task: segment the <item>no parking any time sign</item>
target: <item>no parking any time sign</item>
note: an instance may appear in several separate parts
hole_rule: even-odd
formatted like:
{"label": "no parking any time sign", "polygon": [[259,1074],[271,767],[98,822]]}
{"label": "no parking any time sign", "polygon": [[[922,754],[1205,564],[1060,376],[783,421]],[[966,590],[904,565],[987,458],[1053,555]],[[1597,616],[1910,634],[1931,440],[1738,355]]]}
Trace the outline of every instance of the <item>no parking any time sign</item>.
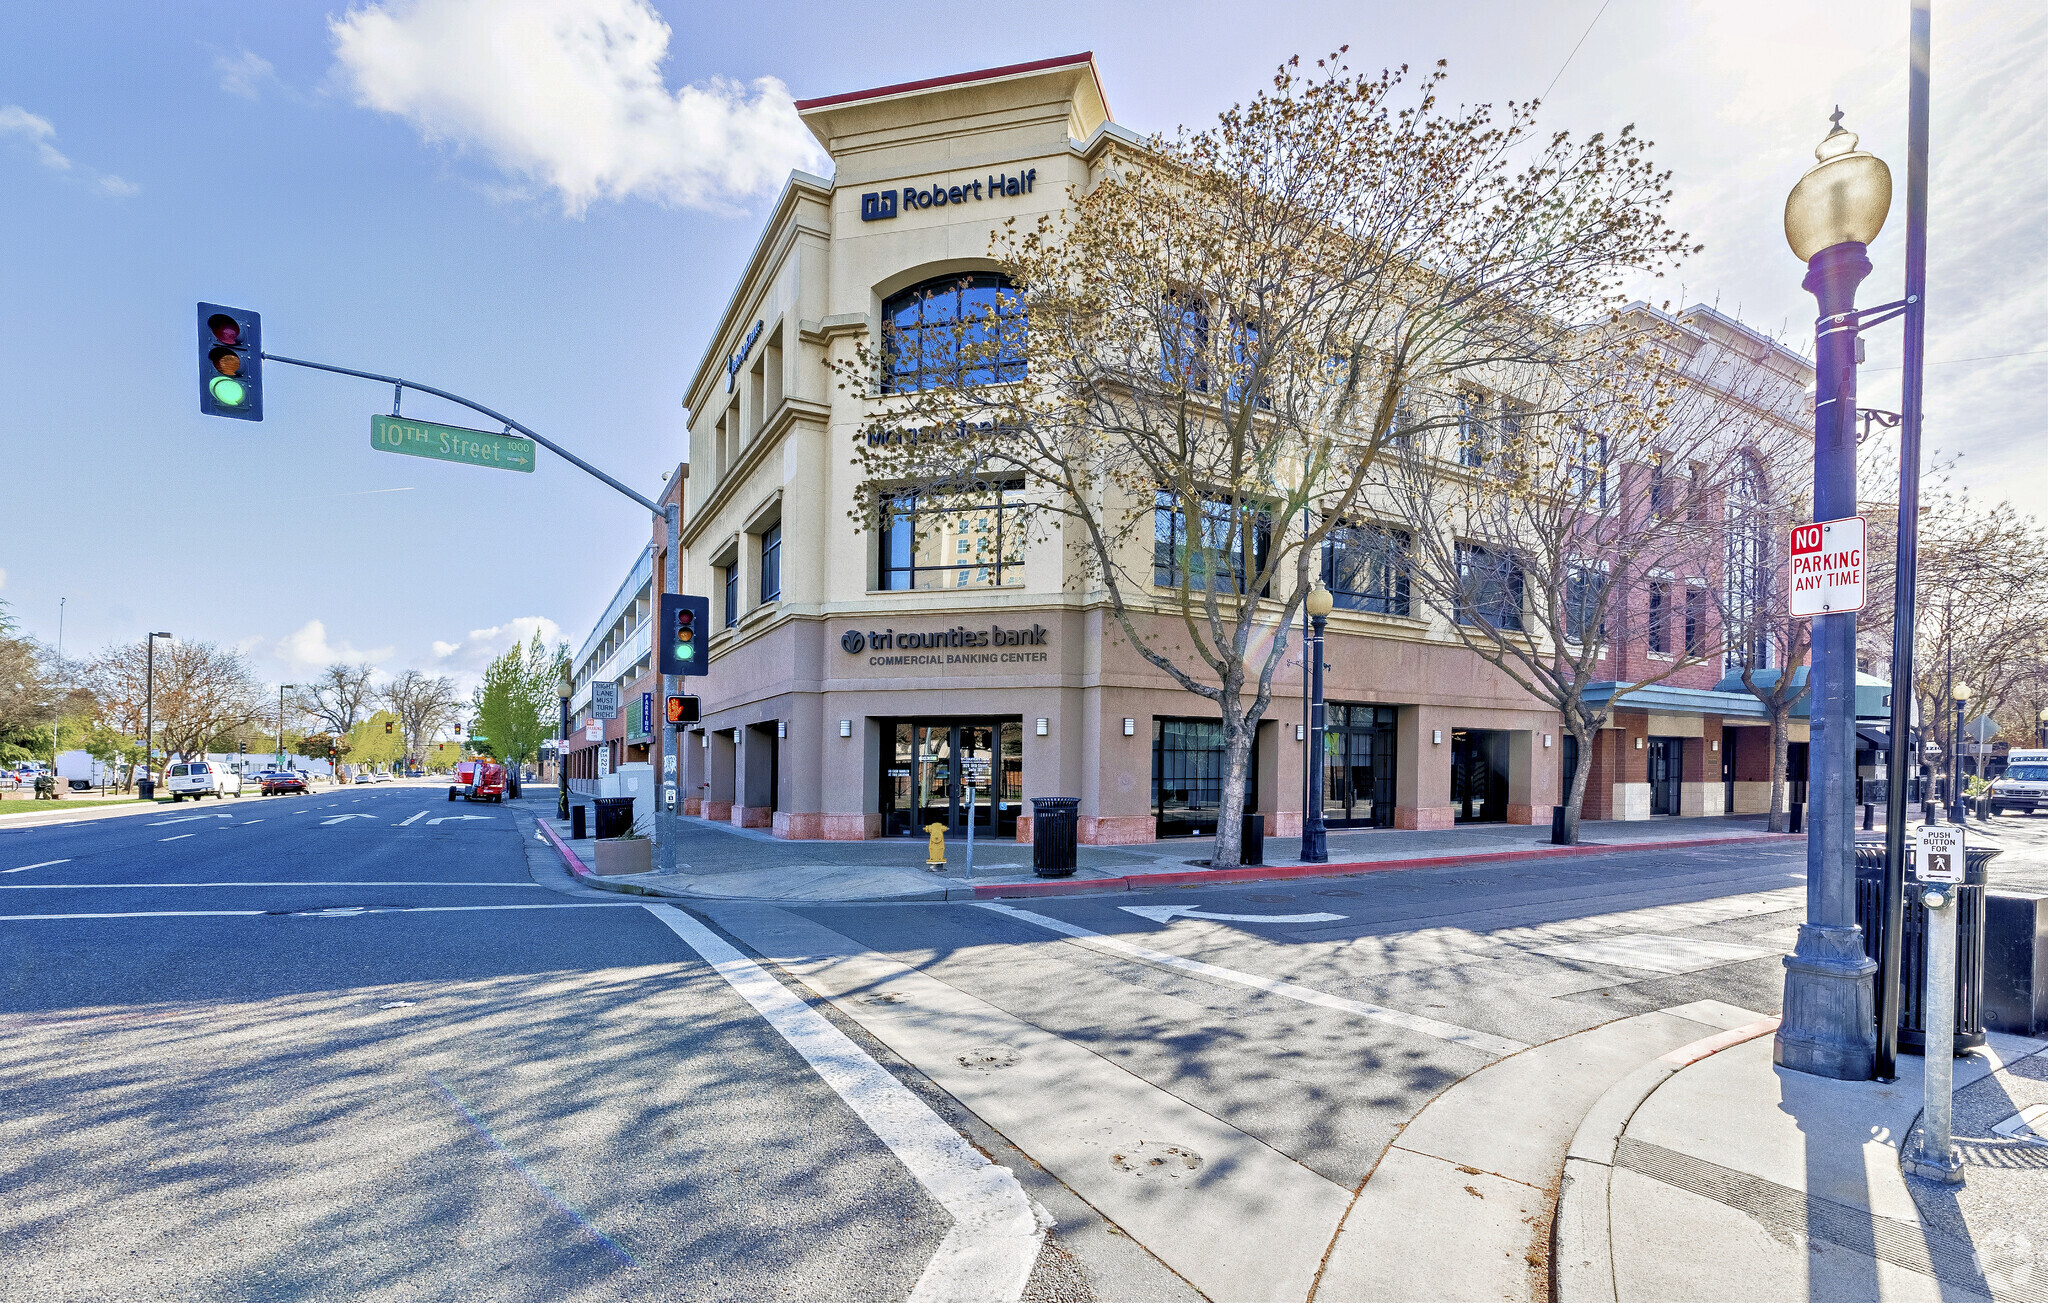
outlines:
{"label": "no parking any time sign", "polygon": [[1795,527],[1791,533],[1790,614],[1796,618],[1863,610],[1866,598],[1866,519],[1859,516],[1831,521],[1815,522]]}

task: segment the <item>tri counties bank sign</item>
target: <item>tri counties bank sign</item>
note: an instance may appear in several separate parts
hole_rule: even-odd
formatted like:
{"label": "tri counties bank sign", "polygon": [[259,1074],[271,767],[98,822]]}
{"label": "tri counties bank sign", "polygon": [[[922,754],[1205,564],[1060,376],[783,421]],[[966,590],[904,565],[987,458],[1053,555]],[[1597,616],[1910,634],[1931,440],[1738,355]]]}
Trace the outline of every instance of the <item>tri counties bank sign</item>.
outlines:
{"label": "tri counties bank sign", "polygon": [[988,627],[984,629],[958,625],[942,630],[880,631],[847,630],[840,639],[842,650],[849,655],[866,654],[868,665],[943,668],[1042,662],[1050,657],[1042,648],[1049,644],[1050,631],[1035,624],[1027,628]]}

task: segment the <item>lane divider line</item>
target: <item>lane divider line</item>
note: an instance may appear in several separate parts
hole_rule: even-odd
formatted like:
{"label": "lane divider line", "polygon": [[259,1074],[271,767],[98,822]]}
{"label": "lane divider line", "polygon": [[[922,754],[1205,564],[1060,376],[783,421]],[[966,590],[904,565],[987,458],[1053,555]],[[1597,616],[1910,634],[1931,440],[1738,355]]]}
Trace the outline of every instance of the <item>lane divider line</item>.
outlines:
{"label": "lane divider line", "polygon": [[[0,915],[0,921],[41,921],[181,917],[252,917],[274,915],[279,917],[310,916],[314,911],[230,910],[186,910],[182,911],[139,911],[82,913]],[[643,907],[633,902],[587,901],[571,901],[562,903],[469,906],[358,908],[346,915],[336,914],[328,917],[368,917],[374,914],[441,912],[495,912],[585,908],[605,908],[626,909]]]}
{"label": "lane divider line", "polygon": [[903,1084],[783,984],[694,917],[668,904],[643,906],[695,951],[797,1051],[955,1220],[908,1297],[910,1303],[1016,1303],[1026,1287],[1050,1220],[1028,1197],[1012,1172],[983,1156]]}
{"label": "lane divider line", "polygon": [[1,871],[7,873],[16,873],[42,867],[48,867],[65,863],[72,861],[68,858],[35,863]]}
{"label": "lane divider line", "polygon": [[1525,1043],[1402,1011],[1330,994],[1284,981],[1159,951],[1040,914],[993,902],[976,902],[977,906],[1080,940],[1088,941],[1140,960],[1255,989],[1311,1005],[1347,1013],[1503,1057],[1529,1048]]}
{"label": "lane divider line", "polygon": [[110,884],[53,883],[19,884],[0,884],[0,890],[40,890],[57,891],[102,889],[123,890],[182,888],[385,887],[505,888],[535,890],[549,890],[540,884],[528,882],[481,881],[386,880],[328,880],[324,881],[230,881],[208,882],[145,882]]}
{"label": "lane divider line", "polygon": [[423,810],[393,826],[403,827],[407,826],[426,815],[429,811]]}
{"label": "lane divider line", "polygon": [[176,835],[160,839],[160,842],[168,842],[187,838],[197,835],[192,833]]}

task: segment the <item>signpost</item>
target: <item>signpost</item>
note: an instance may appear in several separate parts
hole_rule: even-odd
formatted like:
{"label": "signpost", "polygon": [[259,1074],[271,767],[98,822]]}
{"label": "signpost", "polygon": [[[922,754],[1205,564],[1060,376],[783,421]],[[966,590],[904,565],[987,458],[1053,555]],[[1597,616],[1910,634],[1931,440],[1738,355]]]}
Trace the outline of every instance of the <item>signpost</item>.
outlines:
{"label": "signpost", "polygon": [[1796,526],[1791,532],[1790,615],[1804,617],[1861,611],[1865,606],[1867,569],[1865,556],[1866,518],[1860,516]]}
{"label": "signpost", "polygon": [[378,413],[372,417],[371,444],[374,450],[529,473],[535,469],[534,442],[513,435],[488,432]]}
{"label": "signpost", "polygon": [[1949,1185],[1962,1182],[1961,1162],[1952,1140],[1953,1068],[1957,947],[1956,888],[1965,882],[1966,868],[1964,827],[1956,824],[1929,824],[1918,830],[1916,865],[1917,888],[1926,909],[1927,953],[1924,980],[1924,1092],[1922,1127],[1918,1143],[1902,1164],[1909,1173]]}

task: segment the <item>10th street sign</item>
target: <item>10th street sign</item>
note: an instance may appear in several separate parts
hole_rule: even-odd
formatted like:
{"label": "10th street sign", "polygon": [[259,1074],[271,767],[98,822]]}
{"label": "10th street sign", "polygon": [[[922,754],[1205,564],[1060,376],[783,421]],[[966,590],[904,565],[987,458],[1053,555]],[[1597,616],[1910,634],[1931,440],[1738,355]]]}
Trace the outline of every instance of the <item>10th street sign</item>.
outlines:
{"label": "10th street sign", "polygon": [[1789,612],[1794,618],[1854,612],[1864,608],[1866,599],[1866,521],[1862,516],[1815,523],[1796,526],[1791,532]]}
{"label": "10th street sign", "polygon": [[519,437],[379,414],[372,417],[371,444],[375,450],[530,473],[535,467],[534,443]]}

